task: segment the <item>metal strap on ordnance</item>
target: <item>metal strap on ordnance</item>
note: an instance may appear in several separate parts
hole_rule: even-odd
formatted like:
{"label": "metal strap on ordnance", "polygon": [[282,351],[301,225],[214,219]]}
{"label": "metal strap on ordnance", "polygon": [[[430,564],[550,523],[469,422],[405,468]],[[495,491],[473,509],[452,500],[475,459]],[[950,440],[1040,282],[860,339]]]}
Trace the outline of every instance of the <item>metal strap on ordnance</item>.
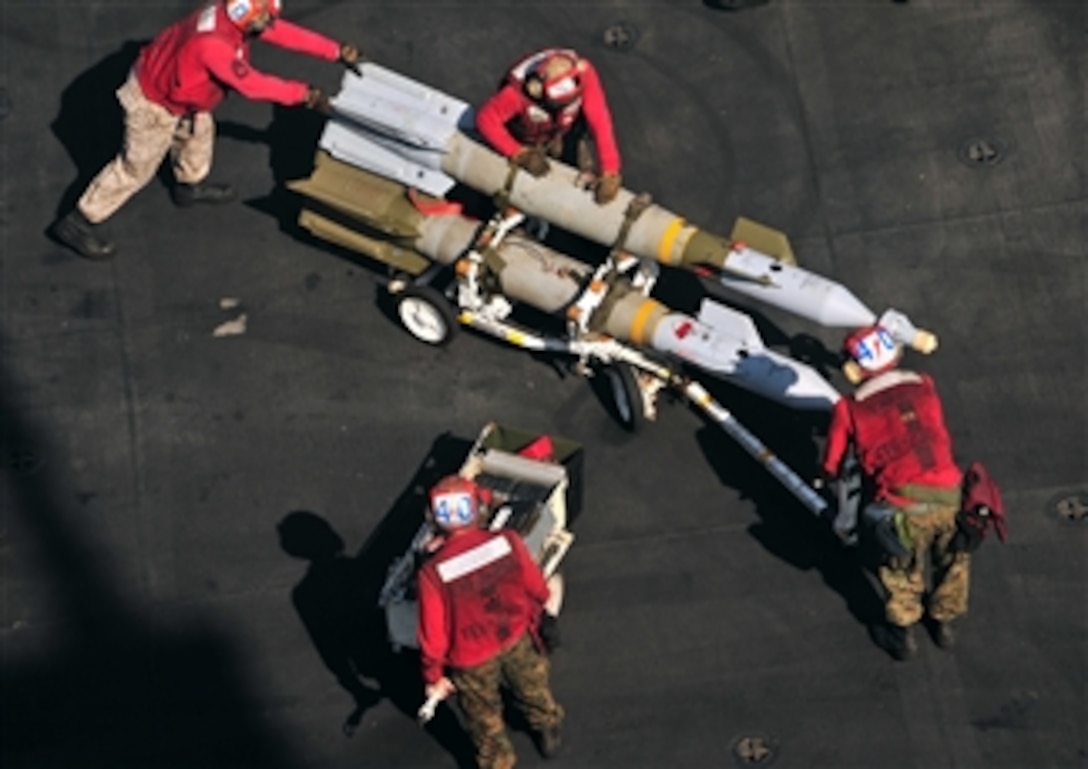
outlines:
{"label": "metal strap on ordnance", "polygon": [[515,180],[519,172],[525,171],[510,159],[508,163],[508,172],[502,188],[497,191],[493,196],[493,200],[496,207],[500,212],[510,208],[510,201]]}
{"label": "metal strap on ordnance", "polygon": [[647,193],[641,193],[631,199],[625,211],[623,223],[606,259],[595,271],[593,276],[582,293],[566,312],[572,335],[584,334],[590,329],[592,320],[598,309],[608,296],[617,277],[639,261],[623,249],[632,224],[652,203],[652,197]]}
{"label": "metal strap on ordnance", "polygon": [[508,234],[525,220],[525,216],[520,210],[507,206],[500,209],[481,231],[473,246],[473,250],[482,254],[485,265],[495,272],[501,271],[505,266],[505,262],[498,253],[499,246]]}
{"label": "metal strap on ordnance", "polygon": [[608,278],[614,270],[612,262],[609,258],[597,268],[583,291],[567,310],[568,330],[572,337],[580,336],[588,331],[590,320],[609,292],[611,284]]}
{"label": "metal strap on ordnance", "polygon": [[478,301],[482,301],[480,291],[491,278],[498,275],[507,266],[499,253],[498,249],[505,237],[526,218],[518,209],[506,208],[496,213],[482,230],[466,254],[457,262],[456,274]]}
{"label": "metal strap on ordnance", "polygon": [[609,258],[613,259],[624,252],[626,240],[633,224],[641,215],[647,209],[652,205],[652,196],[648,193],[643,192],[633,197],[626,208],[623,221],[616,239],[610,249]]}

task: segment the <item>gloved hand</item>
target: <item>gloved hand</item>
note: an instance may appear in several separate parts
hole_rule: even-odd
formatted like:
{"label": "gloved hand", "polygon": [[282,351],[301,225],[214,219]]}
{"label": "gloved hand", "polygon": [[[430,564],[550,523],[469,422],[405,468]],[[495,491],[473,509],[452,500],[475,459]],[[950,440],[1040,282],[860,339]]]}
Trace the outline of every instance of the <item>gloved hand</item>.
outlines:
{"label": "gloved hand", "polygon": [[331,115],[332,109],[328,97],[320,87],[310,85],[308,89],[304,104],[306,108],[313,110],[325,115]]}
{"label": "gloved hand", "polygon": [[357,76],[362,76],[360,65],[365,58],[356,46],[348,43],[341,44],[338,61]]}
{"label": "gloved hand", "polygon": [[540,148],[525,146],[516,152],[511,159],[514,165],[524,169],[533,176],[538,178],[547,174],[550,169],[550,164],[544,152]]}
{"label": "gloved hand", "polygon": [[425,685],[425,695],[427,699],[435,699],[439,700],[447,698],[456,691],[456,687],[448,677],[444,676],[437,681],[431,684]]}
{"label": "gloved hand", "polygon": [[425,694],[426,700],[417,711],[417,719],[420,724],[426,724],[434,717],[438,704],[456,691],[456,687],[448,677],[444,676],[437,681],[425,686]]}
{"label": "gloved hand", "polygon": [[986,531],[986,520],[975,510],[961,510],[957,513],[956,522],[957,530],[951,543],[950,547],[953,552],[963,552],[972,553],[978,549],[984,540]]}
{"label": "gloved hand", "polygon": [[608,203],[615,199],[622,185],[622,179],[619,173],[604,173],[597,181],[595,187],[595,202],[599,205],[603,205]]}

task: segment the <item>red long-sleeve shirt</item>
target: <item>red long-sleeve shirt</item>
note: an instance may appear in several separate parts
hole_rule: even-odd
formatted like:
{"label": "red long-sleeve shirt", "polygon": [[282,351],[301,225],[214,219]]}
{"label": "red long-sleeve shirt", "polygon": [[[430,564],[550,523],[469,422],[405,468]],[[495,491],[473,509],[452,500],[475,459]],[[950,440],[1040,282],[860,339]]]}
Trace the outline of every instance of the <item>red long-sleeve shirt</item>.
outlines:
{"label": "red long-sleeve shirt", "polygon": [[[146,98],[177,115],[211,111],[221,102],[230,88],[248,98],[293,106],[305,102],[308,86],[304,82],[284,79],[255,70],[249,63],[249,45],[245,34],[229,20],[222,2],[215,2],[196,11],[165,29],[142,49],[135,66],[136,77]],[[258,36],[260,40],[294,51],[333,61],[339,57],[340,46],[336,41],[279,18]]]}
{"label": "red long-sleeve shirt", "polygon": [[875,483],[875,499],[898,504],[907,502],[895,491],[908,483],[951,489],[960,486],[962,475],[953,458],[951,440],[944,420],[942,407],[931,376],[903,370],[893,370],[879,375],[862,384],[853,397],[840,399],[833,408],[822,469],[830,477],[837,477],[845,451],[853,443],[863,473]]}
{"label": "red long-sleeve shirt", "polygon": [[438,681],[449,667],[464,669],[479,665],[512,646],[533,628],[549,595],[549,590],[541,572],[518,535],[511,531],[468,530],[454,534],[420,569],[417,580],[420,620],[418,632],[424,682],[428,684]]}
{"label": "red long-sleeve shirt", "polygon": [[[588,60],[578,58],[577,63],[583,90],[580,101],[552,115],[535,103],[524,91],[525,60],[514,66],[508,74],[504,85],[478,109],[476,116],[476,127],[487,142],[504,157],[511,157],[524,145],[545,144],[553,138],[567,134],[581,111],[584,115],[596,146],[602,173],[619,173],[621,164],[620,155],[615,136],[612,117],[598,73]],[[533,56],[542,56],[549,52],[542,52]]]}

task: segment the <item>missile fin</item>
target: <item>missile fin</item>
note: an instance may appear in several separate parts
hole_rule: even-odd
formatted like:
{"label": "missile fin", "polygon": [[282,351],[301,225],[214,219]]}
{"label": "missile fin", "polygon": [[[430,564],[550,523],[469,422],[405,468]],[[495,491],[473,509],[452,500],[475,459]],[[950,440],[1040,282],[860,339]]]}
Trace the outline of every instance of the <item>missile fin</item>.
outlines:
{"label": "missile fin", "polygon": [[785,263],[796,265],[797,262],[787,235],[780,231],[744,217],[737,217],[730,238],[735,242],[742,242]]}
{"label": "missile fin", "polygon": [[751,350],[763,349],[764,343],[751,317],[712,300],[708,298],[704,298],[700,306],[698,320],[714,329],[715,331],[738,341]]}
{"label": "missile fin", "polygon": [[416,162],[405,153],[392,151],[381,144],[383,140],[374,134],[363,135],[331,120],[326,126],[320,142],[320,147],[338,159],[353,166],[367,170],[386,178],[420,189],[430,195],[438,197],[444,196],[456,183],[453,178],[427,164]]}
{"label": "missile fin", "polygon": [[436,89],[381,66],[373,62],[367,62],[362,65],[363,74],[362,78],[345,75],[342,81],[342,94],[346,92],[350,93],[371,91],[391,95],[403,103],[413,103],[418,111],[425,112],[455,127],[471,106],[466,102]]}
{"label": "missile fin", "polygon": [[345,75],[340,93],[330,101],[336,117],[349,121],[369,131],[380,134],[416,148],[441,152],[458,128],[459,121],[470,109],[468,104],[427,86],[375,66],[367,77],[359,78]]}

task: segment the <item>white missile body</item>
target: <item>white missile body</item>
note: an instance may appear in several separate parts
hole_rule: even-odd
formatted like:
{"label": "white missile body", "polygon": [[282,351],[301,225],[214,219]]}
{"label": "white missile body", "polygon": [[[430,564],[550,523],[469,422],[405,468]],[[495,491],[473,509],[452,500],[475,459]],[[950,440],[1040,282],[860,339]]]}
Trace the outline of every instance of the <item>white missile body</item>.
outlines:
{"label": "white missile body", "polygon": [[653,334],[652,348],[672,354],[712,374],[725,377],[735,384],[781,404],[802,409],[830,409],[840,396],[830,383],[810,367],[766,348],[750,317],[709,299],[703,299],[697,322],[678,312],[663,317]]}
{"label": "white missile body", "polygon": [[[333,101],[334,116],[325,127],[312,176],[287,185],[364,226],[361,230],[319,210],[303,210],[299,223],[318,236],[373,256],[402,274],[426,281],[436,265],[455,265],[457,321],[526,349],[564,353],[614,369],[631,368],[644,378],[636,383],[627,372],[625,403],[641,400],[645,418],[653,418],[653,400],[664,385],[680,392],[741,445],[810,510],[820,515],[828,504],[754,436],[696,380],[672,362],[678,360],[784,405],[804,409],[830,409],[841,395],[808,365],[767,349],[750,317],[710,299],[704,300],[696,317],[672,310],[650,296],[654,262],[707,274],[712,269],[723,288],[828,327],[859,328],[872,324],[877,316],[843,285],[795,265],[784,235],[757,225],[744,233],[783,258],[708,232],[625,188],[608,205],[596,205],[575,169],[555,161],[545,177],[533,177],[473,138],[475,117],[469,104],[377,65],[365,63],[362,76],[345,74],[341,93]],[[612,249],[607,262],[596,268],[557,252],[515,228],[528,215]],[[401,320],[420,340],[439,345],[447,325],[426,309],[432,300],[398,277]],[[457,184],[495,198],[499,212],[482,232],[480,223],[460,215],[448,201],[428,202],[413,196],[415,189],[440,200]],[[568,337],[549,336],[507,322],[513,300],[552,314],[566,314]],[[904,313],[888,309],[879,320],[897,341],[927,353],[937,348],[936,336],[915,327]]]}
{"label": "white missile body", "polygon": [[[831,384],[808,365],[766,348],[751,318],[714,301],[705,298],[697,318],[670,309],[634,290],[621,295],[603,319],[603,330],[617,339],[642,345],[680,359],[710,373],[781,404],[805,410],[829,410],[840,396]],[[577,299],[592,271],[591,267],[515,231],[504,238],[497,251],[504,264],[497,276],[504,296],[552,314],[560,312]],[[452,263],[472,245],[480,224],[460,215],[425,216],[413,248],[440,263]]]}
{"label": "white missile body", "polygon": [[[470,104],[372,63],[365,63],[362,77],[346,72],[340,93],[332,102],[335,112],[321,139],[321,147],[339,160],[440,197],[458,183],[488,195],[505,191],[511,206],[602,245],[614,245],[620,237],[635,195],[624,188],[611,203],[598,207],[589,192],[578,185],[578,171],[555,161],[549,174],[538,179],[524,172],[512,175],[509,161],[468,135],[473,129],[473,111]],[[652,203],[630,222],[621,247],[632,254],[673,266],[709,266],[721,271],[720,282],[724,288],[828,327],[855,328],[871,324],[877,316],[845,286],[820,275],[707,232],[658,205]]]}

